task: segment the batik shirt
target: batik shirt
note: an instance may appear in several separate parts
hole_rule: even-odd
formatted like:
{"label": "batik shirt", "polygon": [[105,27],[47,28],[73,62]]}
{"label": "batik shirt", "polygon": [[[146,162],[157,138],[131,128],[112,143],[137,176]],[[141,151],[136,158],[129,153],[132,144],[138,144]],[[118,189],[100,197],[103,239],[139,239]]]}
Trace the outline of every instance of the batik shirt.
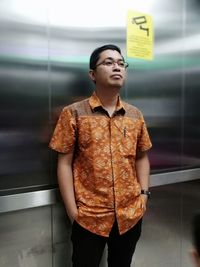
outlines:
{"label": "batik shirt", "polygon": [[96,234],[103,236],[109,236],[114,221],[117,220],[120,235],[124,233],[134,226],[142,217],[145,211],[145,207],[143,199],[141,196],[141,187],[137,179],[135,164],[137,151],[146,151],[151,148],[151,143],[143,117],[140,111],[135,107],[122,101],[119,97],[116,109],[111,118],[94,92],[90,98],[84,100],[65,107],[62,111],[58,121],[52,138],[50,143],[50,147],[60,153],[72,153],[74,150],[74,157],[72,165],[74,183],[75,197],[78,210],[77,223],[86,229]]}

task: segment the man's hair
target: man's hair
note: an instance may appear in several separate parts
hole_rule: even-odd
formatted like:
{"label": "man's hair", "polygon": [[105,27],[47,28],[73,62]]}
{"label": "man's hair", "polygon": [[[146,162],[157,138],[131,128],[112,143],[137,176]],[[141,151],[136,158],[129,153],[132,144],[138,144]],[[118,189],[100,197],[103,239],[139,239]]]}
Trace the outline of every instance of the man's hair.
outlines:
{"label": "man's hair", "polygon": [[193,242],[196,249],[199,255],[200,258],[200,211],[198,211],[194,214],[192,224],[192,228]]}
{"label": "man's hair", "polygon": [[111,44],[107,44],[107,45],[102,46],[95,49],[92,53],[90,57],[90,60],[89,65],[90,69],[94,70],[96,66],[98,59],[99,61],[100,55],[104,50],[115,50],[121,54],[121,52],[120,48],[115,45]]}

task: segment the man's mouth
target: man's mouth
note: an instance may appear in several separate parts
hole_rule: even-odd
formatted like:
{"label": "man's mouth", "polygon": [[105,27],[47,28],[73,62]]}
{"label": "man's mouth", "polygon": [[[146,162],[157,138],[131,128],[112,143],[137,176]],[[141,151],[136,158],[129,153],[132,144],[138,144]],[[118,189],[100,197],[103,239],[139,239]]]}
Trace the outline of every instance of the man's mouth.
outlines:
{"label": "man's mouth", "polygon": [[119,74],[115,74],[110,76],[113,78],[120,79],[123,77]]}

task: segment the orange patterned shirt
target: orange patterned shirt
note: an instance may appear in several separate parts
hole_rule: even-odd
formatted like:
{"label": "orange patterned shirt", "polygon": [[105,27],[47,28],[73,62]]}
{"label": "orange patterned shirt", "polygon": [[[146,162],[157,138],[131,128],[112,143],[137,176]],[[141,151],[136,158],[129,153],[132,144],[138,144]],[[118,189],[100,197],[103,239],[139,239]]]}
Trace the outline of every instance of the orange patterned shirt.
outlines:
{"label": "orange patterned shirt", "polygon": [[76,220],[81,226],[96,234],[108,237],[116,217],[120,234],[124,233],[136,224],[143,215],[145,211],[143,200],[141,196],[141,188],[136,176],[135,161],[137,149],[143,151],[150,149],[151,143],[142,114],[136,107],[124,102],[119,98],[116,110],[111,118],[94,92],[90,98],[70,105],[64,108],[60,116],[50,143],[50,147],[60,153],[71,153],[74,147],[73,173],[76,203],[78,208],[78,216]]}

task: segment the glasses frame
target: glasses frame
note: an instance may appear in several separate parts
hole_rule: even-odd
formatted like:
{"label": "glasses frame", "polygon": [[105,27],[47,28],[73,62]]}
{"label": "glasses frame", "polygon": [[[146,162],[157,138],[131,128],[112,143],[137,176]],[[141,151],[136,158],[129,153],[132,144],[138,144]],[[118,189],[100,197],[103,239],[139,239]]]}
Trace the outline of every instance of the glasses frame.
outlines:
{"label": "glasses frame", "polygon": [[[119,59],[118,61],[113,60],[115,59],[109,58],[104,59],[102,62],[101,62],[96,65],[95,68],[95,70],[98,66],[102,65],[108,67],[114,67],[115,64],[117,64],[120,69],[127,69],[129,65],[129,64],[122,59],[122,60]],[[106,61],[108,60],[113,62],[112,63],[111,66],[106,65]],[[125,64],[124,65],[123,67],[119,65],[119,61],[121,62],[121,61]]]}

